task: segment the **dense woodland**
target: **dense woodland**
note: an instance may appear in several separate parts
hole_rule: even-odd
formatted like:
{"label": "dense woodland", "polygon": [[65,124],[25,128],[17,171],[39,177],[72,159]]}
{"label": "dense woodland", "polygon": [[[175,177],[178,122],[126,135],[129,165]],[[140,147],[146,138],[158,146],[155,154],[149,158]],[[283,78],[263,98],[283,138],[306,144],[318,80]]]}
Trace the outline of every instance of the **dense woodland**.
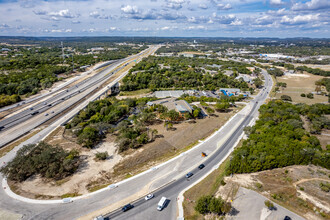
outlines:
{"label": "dense woodland", "polygon": [[44,142],[40,142],[39,144],[34,144],[23,146],[17,153],[16,157],[5,166],[1,168],[1,172],[8,177],[8,179],[21,182],[35,175],[40,175],[41,177],[50,178],[57,180],[61,179],[65,177],[74,173],[79,165],[79,154],[77,151],[73,150],[69,152],[64,150],[60,147],[50,145]]}
{"label": "dense woodland", "polygon": [[216,74],[207,73],[203,67],[214,64],[221,65],[221,70],[230,68],[236,72],[252,74],[246,67],[249,65],[232,61],[228,62],[214,59],[189,58],[179,57],[161,57],[149,56],[151,57],[145,58],[131,69],[128,75],[124,77],[122,87],[121,85],[121,90],[126,91],[130,91],[148,88],[152,90],[164,89],[165,88],[170,89],[172,88],[179,89],[215,90],[221,87],[230,88],[240,88],[244,90],[248,90],[248,84],[241,80],[235,80],[235,77],[230,77],[221,73],[221,71]]}
{"label": "dense woodland", "polygon": [[330,125],[330,120],[323,115],[330,114],[330,105],[322,104],[316,104],[309,106],[305,104],[298,104],[294,105],[280,100],[274,100],[265,105],[261,106],[260,111],[259,119],[253,127],[247,127],[245,130],[250,137],[244,141],[242,147],[238,148],[234,151],[231,163],[227,170],[228,173],[248,173],[294,165],[301,165],[314,164],[330,169],[330,148],[328,144],[327,150],[321,149],[319,140],[304,129],[304,123],[301,117],[305,117],[310,124],[311,133],[318,133],[323,129],[328,129]]}

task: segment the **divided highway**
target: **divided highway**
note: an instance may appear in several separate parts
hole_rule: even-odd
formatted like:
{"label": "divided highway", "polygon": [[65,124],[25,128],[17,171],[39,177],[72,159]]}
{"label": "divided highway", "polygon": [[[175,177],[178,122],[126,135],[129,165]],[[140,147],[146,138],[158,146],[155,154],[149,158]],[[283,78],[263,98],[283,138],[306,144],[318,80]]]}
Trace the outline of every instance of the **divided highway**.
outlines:
{"label": "divided highway", "polygon": [[95,91],[100,87],[116,73],[138,58],[146,56],[150,51],[154,51],[156,47],[151,47],[135,55],[119,60],[111,62],[109,67],[106,68],[95,75],[66,89],[54,93],[46,97],[38,103],[30,106],[24,110],[17,113],[0,121],[0,147],[2,147],[45,122],[54,117],[83,99]]}

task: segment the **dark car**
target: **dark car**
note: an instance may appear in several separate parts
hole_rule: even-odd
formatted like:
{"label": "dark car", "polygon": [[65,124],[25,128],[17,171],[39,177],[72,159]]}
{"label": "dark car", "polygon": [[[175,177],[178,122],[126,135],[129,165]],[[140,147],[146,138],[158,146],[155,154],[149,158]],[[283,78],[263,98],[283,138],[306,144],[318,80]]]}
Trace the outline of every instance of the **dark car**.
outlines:
{"label": "dark car", "polygon": [[125,212],[133,208],[134,206],[130,204],[128,204],[126,205],[122,208],[123,213],[124,212]]}
{"label": "dark car", "polygon": [[204,164],[200,164],[198,167],[200,169],[202,169],[206,166]]}
{"label": "dark car", "polygon": [[287,216],[285,216],[284,220],[292,220],[291,217]]}
{"label": "dark car", "polygon": [[186,174],[186,178],[191,178],[189,177],[193,176],[193,173],[190,172]]}

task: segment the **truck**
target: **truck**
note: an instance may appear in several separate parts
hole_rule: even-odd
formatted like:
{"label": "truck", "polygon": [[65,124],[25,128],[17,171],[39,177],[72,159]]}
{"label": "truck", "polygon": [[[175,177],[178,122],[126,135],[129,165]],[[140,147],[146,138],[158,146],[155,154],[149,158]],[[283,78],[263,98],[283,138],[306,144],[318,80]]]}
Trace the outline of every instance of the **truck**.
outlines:
{"label": "truck", "polygon": [[157,210],[160,211],[165,207],[167,200],[167,198],[166,197],[162,197],[157,206]]}

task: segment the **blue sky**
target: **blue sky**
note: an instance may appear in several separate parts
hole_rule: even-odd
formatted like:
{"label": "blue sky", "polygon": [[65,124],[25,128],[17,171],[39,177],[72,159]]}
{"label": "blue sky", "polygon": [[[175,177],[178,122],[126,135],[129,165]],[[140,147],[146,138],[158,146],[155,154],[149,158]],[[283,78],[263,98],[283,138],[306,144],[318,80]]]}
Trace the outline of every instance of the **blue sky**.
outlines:
{"label": "blue sky", "polygon": [[0,35],[41,36],[157,36],[190,37],[310,37],[318,38],[323,37],[329,38],[330,6],[330,0],[309,0],[305,1],[287,0],[74,0],[68,1],[50,0],[46,1],[34,0],[20,0],[16,1],[6,0],[0,0]]}

